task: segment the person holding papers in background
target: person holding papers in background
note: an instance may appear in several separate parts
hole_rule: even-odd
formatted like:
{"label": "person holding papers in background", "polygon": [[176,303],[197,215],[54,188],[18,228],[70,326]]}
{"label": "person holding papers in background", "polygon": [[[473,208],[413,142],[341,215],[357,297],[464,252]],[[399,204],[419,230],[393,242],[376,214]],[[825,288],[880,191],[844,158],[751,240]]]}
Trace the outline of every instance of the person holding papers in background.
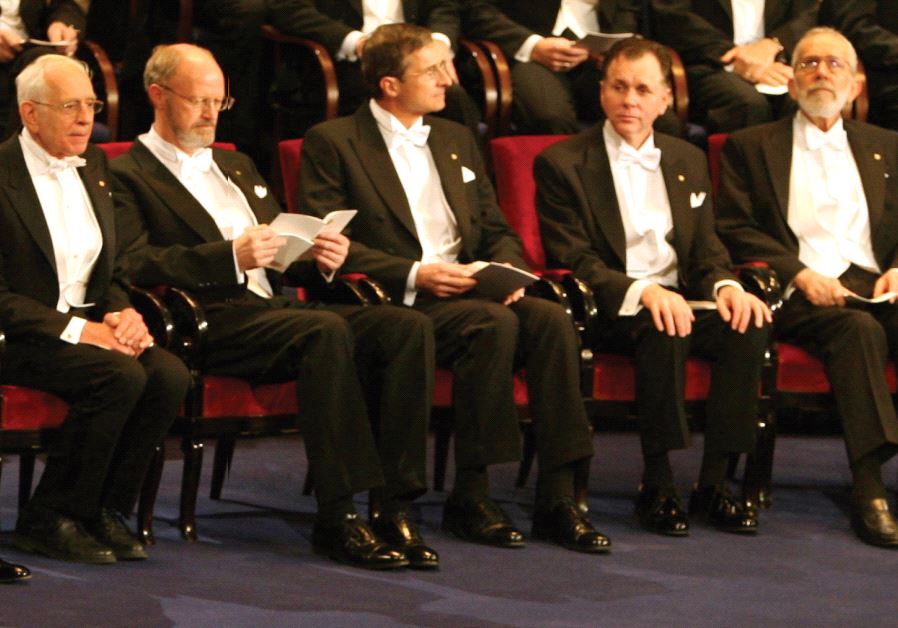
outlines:
{"label": "person holding papers in background", "polygon": [[559,304],[523,295],[523,288],[489,299],[479,293],[472,262],[500,262],[525,270],[520,243],[500,213],[474,137],[461,125],[428,115],[441,109],[450,80],[445,62],[428,29],[404,23],[378,27],[367,42],[361,70],[374,97],[351,116],[318,125],[308,132],[303,145],[298,208],[318,216],[337,206],[359,210],[349,227],[351,241],[346,270],[366,273],[382,283],[394,302],[407,305],[407,310],[426,314],[434,326],[438,364],[453,369],[457,479],[444,507],[444,526],[463,539],[504,547],[520,547],[524,537],[489,496],[487,465],[516,460],[520,454],[520,438],[511,377],[516,366],[524,366],[539,458],[534,534],[581,552],[605,552],[611,547],[608,538],[596,531],[574,503],[574,470],[592,456],[591,436],[579,388],[579,344],[574,328]]}
{"label": "person holding papers in background", "polygon": [[[653,41],[631,38],[615,44],[607,54],[600,98],[608,121],[551,147],[537,157],[534,167],[542,239],[551,263],[570,269],[594,289],[601,321],[597,348],[631,354],[635,359],[637,402],[645,467],[635,511],[642,526],[657,533],[679,536],[688,534],[689,523],[676,492],[668,451],[688,446],[690,437],[684,407],[685,363],[690,353],[713,360],[711,390],[706,405],[704,455],[698,483],[690,501],[690,514],[704,517],[708,524],[729,532],[754,533],[758,527],[756,515],[728,491],[725,473],[730,454],[755,450],[758,384],[771,314],[765,304],[743,290],[730,269],[729,255],[715,234],[710,182],[704,153],[690,144],[652,131],[652,122],[668,106],[670,58],[663,47]],[[686,299],[712,300],[717,311],[693,311]]]}
{"label": "person holding papers in background", "polygon": [[[789,90],[801,110],[793,118],[755,127],[731,135],[723,152],[718,211],[718,231],[737,261],[758,260],[768,263],[785,287],[784,304],[777,313],[775,330],[778,339],[799,345],[824,361],[844,433],[853,481],[851,510],[852,528],[863,541],[876,545],[898,547],[898,524],[889,511],[880,466],[898,451],[898,420],[883,370],[888,359],[898,358],[898,309],[894,304],[898,282],[898,134],[840,117],[843,106],[857,96],[862,86],[856,77],[857,56],[849,40],[833,29],[816,27],[797,43],[793,59],[794,77]],[[875,304],[859,302],[857,296],[882,301]]]}
{"label": "person holding papers in background", "polygon": [[[281,295],[281,273],[267,269],[284,241],[268,225],[281,210],[248,156],[232,151],[211,149],[219,113],[232,107],[220,68],[208,50],[185,44],[157,47],[147,64],[143,80],[155,114],[151,130],[138,138],[130,152],[113,162],[114,191],[133,280],[140,285],[166,284],[190,291],[204,306],[208,320],[207,372],[265,382],[296,380],[303,435],[319,506],[312,544],[339,561],[367,568],[438,567],[438,554],[425,545],[409,511],[412,500],[426,491],[425,464],[426,431],[432,393],[433,338],[429,319],[419,313],[398,307],[368,308],[350,305],[304,304]],[[326,231],[315,237],[311,260],[292,263],[283,274],[299,284],[324,286],[342,266],[350,243],[343,234]],[[383,510],[371,529],[356,515],[352,494],[383,485]],[[380,437],[376,444],[369,421],[369,413]]]}

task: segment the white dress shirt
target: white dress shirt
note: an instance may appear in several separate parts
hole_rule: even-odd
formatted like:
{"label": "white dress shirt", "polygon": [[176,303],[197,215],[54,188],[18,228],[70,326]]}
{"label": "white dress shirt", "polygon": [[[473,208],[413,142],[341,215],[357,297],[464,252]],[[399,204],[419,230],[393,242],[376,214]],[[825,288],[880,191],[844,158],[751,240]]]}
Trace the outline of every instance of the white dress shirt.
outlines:
{"label": "white dress shirt", "polygon": [[[258,224],[257,220],[240,188],[224,175],[212,157],[212,148],[205,148],[188,155],[162,138],[152,127],[149,132],[138,138],[175,177],[211,216],[225,240],[236,240],[249,228]],[[272,288],[263,268],[255,268],[242,273],[239,268],[235,249],[234,254],[235,277],[239,283],[247,282],[247,289],[260,297],[269,298],[273,295]]]}
{"label": "white dress shirt", "polygon": [[[401,0],[361,0],[363,12],[363,24],[361,30],[352,31],[346,35],[336,55],[337,60],[346,60],[352,62],[359,61],[355,51],[358,42],[362,37],[370,35],[377,27],[386,24],[405,23],[404,13]],[[442,33],[433,33],[433,37],[452,47],[448,36]]]}
{"label": "white dress shirt", "polygon": [[[560,36],[567,28],[578,37],[583,38],[587,33],[600,31],[598,16],[599,0],[562,0],[557,14],[555,23],[551,31],[554,36]],[[544,37],[534,34],[525,41],[515,54],[515,59],[522,62],[530,61],[533,48]]]}
{"label": "white dress shirt", "polygon": [[29,35],[20,13],[20,0],[0,0],[0,29],[12,30],[23,39],[27,39]]}
{"label": "white dress shirt", "polygon": [[[27,169],[31,178],[50,233],[59,287],[59,294],[56,310],[66,314],[71,308],[87,307],[95,304],[84,302],[88,283],[103,246],[102,234],[87,193],[76,169],[86,163],[79,157],[55,158],[36,142],[26,128],[19,137]],[[65,342],[77,344],[87,320],[73,315],[60,337]]]}
{"label": "white dress shirt", "polygon": [[390,113],[381,107],[372,98],[370,108],[383,138],[409,204],[422,252],[421,260],[415,262],[407,279],[405,296],[403,302],[407,305],[413,305],[417,292],[415,285],[418,269],[421,264],[442,262],[449,263],[457,262],[461,244],[461,240],[456,219],[446,199],[431,151],[426,142],[431,127],[423,125],[423,117],[419,119],[408,129]]}
{"label": "white dress shirt", "polygon": [[765,0],[731,0],[733,20],[733,42],[737,45],[749,44],[765,37],[764,13],[765,5]]}
{"label": "white dress shirt", "polygon": [[[799,240],[799,260],[806,266],[827,277],[838,278],[852,263],[875,274],[881,271],[873,253],[868,208],[860,175],[840,117],[828,132],[823,132],[799,111],[793,120],[793,141],[788,206],[788,225]],[[793,293],[794,285],[787,288],[787,298]]]}

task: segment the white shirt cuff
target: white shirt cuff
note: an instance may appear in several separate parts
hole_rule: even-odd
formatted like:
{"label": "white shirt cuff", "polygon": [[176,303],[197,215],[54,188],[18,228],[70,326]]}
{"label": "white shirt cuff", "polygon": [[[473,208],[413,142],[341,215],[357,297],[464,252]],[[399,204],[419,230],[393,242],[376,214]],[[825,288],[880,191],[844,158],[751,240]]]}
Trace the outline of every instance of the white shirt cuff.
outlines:
{"label": "white shirt cuff", "polygon": [[529,36],[517,51],[514,56],[515,60],[522,62],[528,62],[531,60],[532,52],[536,44],[540,42],[543,38],[541,35],[534,34]]}
{"label": "white shirt cuff", "polygon": [[720,289],[725,286],[732,286],[744,292],[744,288],[738,281],[732,280],[720,280],[714,284],[713,289],[713,293],[715,300],[717,296]]}
{"label": "white shirt cuff", "polygon": [[336,60],[346,60],[352,62],[358,61],[358,58],[355,52],[357,43],[365,35],[360,31],[352,31],[345,37],[336,55]]}
{"label": "white shirt cuff", "polygon": [[417,296],[416,281],[416,276],[421,264],[418,261],[414,262],[407,278],[405,294],[403,300],[403,304],[407,306],[413,306]]}
{"label": "white shirt cuff", "polygon": [[65,342],[72,344],[79,344],[82,332],[88,321],[83,318],[73,316],[68,323],[60,336],[60,339]]}
{"label": "white shirt cuff", "polygon": [[643,307],[641,303],[641,296],[644,290],[654,283],[646,279],[641,279],[633,282],[628,289],[626,293],[621,306],[618,312],[618,316],[634,316],[640,312]]}
{"label": "white shirt cuff", "polygon": [[236,280],[237,284],[241,284],[245,283],[246,279],[245,273],[240,270],[239,265],[237,260],[236,245],[236,241],[232,241],[232,249],[234,264]]}

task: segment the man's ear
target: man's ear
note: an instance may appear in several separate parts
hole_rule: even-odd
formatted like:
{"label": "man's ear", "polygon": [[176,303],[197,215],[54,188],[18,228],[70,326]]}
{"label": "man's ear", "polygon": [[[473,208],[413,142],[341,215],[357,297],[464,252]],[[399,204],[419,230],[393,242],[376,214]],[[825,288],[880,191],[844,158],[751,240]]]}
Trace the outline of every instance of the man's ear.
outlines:
{"label": "man's ear", "polygon": [[154,110],[161,107],[161,101],[163,94],[163,89],[160,85],[153,83],[148,87],[147,92],[148,98]]}
{"label": "man's ear", "polygon": [[29,101],[24,101],[19,106],[19,114],[23,124],[27,128],[31,130],[37,126],[36,108],[35,104]]}
{"label": "man's ear", "polygon": [[382,93],[388,97],[395,98],[398,94],[401,81],[396,77],[386,76],[381,78],[379,85]]}

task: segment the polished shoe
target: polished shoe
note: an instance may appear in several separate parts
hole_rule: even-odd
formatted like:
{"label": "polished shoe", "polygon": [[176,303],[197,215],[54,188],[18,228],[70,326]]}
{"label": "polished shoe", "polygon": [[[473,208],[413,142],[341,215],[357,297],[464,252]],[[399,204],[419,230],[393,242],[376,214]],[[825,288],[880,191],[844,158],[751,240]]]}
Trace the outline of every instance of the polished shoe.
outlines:
{"label": "polished shoe", "polygon": [[410,568],[417,569],[437,569],[439,565],[439,557],[436,551],[426,545],[421,535],[417,524],[411,520],[408,510],[403,508],[390,514],[382,513],[373,520],[371,526],[376,534],[382,539],[405,554]]}
{"label": "polished shoe", "polygon": [[611,542],[609,538],[595,529],[586,514],[582,512],[572,500],[564,500],[555,504],[551,509],[544,511],[537,510],[534,514],[532,532],[534,537],[552,541],[567,549],[587,553],[608,553],[611,548]]}
{"label": "polished shoe", "polygon": [[391,547],[377,536],[371,528],[354,513],[346,514],[342,522],[333,526],[314,524],[312,542],[315,550],[339,562],[353,566],[369,569],[385,570],[406,567],[409,563],[404,553]]}
{"label": "polished shoe", "polygon": [[643,528],[655,533],[670,536],[686,536],[690,533],[688,519],[677,496],[672,488],[664,490],[657,488],[641,488],[636,502],[635,511],[636,517]]}
{"label": "polished shoe", "polygon": [[33,518],[26,516],[20,517],[13,538],[14,546],[23,551],[40,554],[56,559],[91,564],[110,564],[116,562],[116,557],[112,549],[96,540],[78,520],[59,514]]}
{"label": "polished shoe", "polygon": [[138,538],[131,533],[126,524],[123,515],[116,511],[108,508],[102,508],[98,518],[86,523],[85,527],[98,541],[112,549],[117,560],[143,560],[148,558],[145,548]]}
{"label": "polished shoe", "polygon": [[31,574],[28,568],[21,565],[13,564],[0,559],[0,583],[13,583],[26,580],[31,578]]}
{"label": "polished shoe", "polygon": [[489,497],[477,498],[460,498],[450,494],[445,503],[443,514],[443,527],[463,540],[505,548],[517,548],[525,546],[523,534],[513,526],[503,511]]}
{"label": "polished shoe", "polygon": [[755,534],[758,530],[758,523],[757,510],[746,506],[742,501],[738,499],[725,486],[709,486],[695,489],[690,497],[689,508],[690,515],[703,517],[707,524],[722,531],[741,534]]}
{"label": "polished shoe", "polygon": [[889,510],[887,501],[881,497],[852,505],[851,524],[854,531],[861,540],[869,544],[881,547],[898,547],[898,525]]}

